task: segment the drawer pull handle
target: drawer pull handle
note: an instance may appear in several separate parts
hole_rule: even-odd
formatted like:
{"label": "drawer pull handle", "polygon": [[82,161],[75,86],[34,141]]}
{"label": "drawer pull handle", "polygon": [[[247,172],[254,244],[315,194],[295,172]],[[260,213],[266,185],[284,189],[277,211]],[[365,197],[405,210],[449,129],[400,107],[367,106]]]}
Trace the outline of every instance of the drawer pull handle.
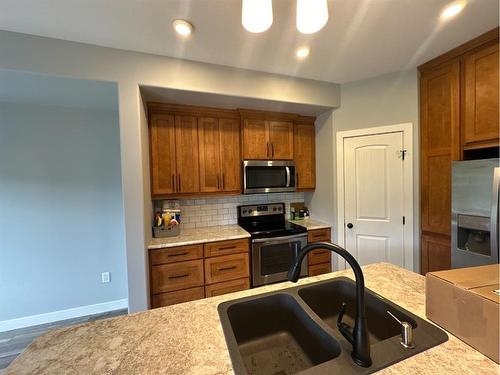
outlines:
{"label": "drawer pull handle", "polygon": [[181,252],[183,253],[169,254],[168,253],[168,257],[172,257],[181,256],[189,254],[188,252]]}
{"label": "drawer pull handle", "polygon": [[184,278],[189,276],[189,274],[181,274],[183,275],[178,275],[170,276],[169,279],[173,279]]}
{"label": "drawer pull handle", "polygon": [[238,268],[235,266],[230,266],[232,267],[228,267],[220,268],[219,271],[225,271],[232,270]]}
{"label": "drawer pull handle", "polygon": [[317,252],[316,255],[321,255],[329,253],[326,251],[319,251],[321,252]]}
{"label": "drawer pull handle", "polygon": [[234,245],[231,246],[219,247],[219,250],[227,250],[234,249],[237,247]]}

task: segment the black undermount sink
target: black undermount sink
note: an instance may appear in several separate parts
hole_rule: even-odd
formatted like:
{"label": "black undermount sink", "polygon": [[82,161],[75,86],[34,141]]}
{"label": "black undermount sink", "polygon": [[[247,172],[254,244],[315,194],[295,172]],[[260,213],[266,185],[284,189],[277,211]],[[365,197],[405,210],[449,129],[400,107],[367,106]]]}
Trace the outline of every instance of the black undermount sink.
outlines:
{"label": "black undermount sink", "polygon": [[[366,288],[366,314],[373,364],[367,368],[357,366],[351,359],[352,346],[339,332],[336,325],[342,302],[347,304],[343,321],[352,325],[355,314],[355,283],[350,279],[341,277],[335,279],[294,287],[273,292],[226,302],[219,305],[219,314],[234,370],[236,374],[268,375],[307,374],[364,374],[374,372],[449,340],[447,334],[437,327],[371,291]],[[388,310],[400,320],[412,325],[415,348],[411,349],[404,348],[400,342],[401,326],[387,314]]]}

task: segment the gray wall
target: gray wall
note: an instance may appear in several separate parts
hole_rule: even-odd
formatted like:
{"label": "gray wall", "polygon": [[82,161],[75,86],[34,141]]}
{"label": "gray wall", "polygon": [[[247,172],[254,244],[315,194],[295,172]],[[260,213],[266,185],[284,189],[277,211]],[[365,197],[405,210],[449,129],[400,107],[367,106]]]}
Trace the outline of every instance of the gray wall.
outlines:
{"label": "gray wall", "polygon": [[[336,227],[336,133],[340,131],[411,122],[413,126],[413,135],[414,207],[414,241],[415,245],[414,260],[415,271],[420,269],[419,245],[419,174],[419,105],[418,72],[416,68],[411,70],[385,75],[341,85],[341,107],[334,111],[332,116],[318,119],[316,124],[317,162],[317,174],[326,172],[327,176],[321,176],[318,180],[319,185],[314,193],[306,195],[306,201],[311,208],[313,216],[318,212],[320,217],[328,221]],[[331,165],[325,162],[324,157],[331,161]],[[337,234],[334,230],[333,239],[337,240]],[[332,214],[327,214],[328,208]]]}
{"label": "gray wall", "polygon": [[148,156],[148,148],[144,136],[147,132],[145,121],[141,121],[141,103],[139,85],[143,85],[226,95],[332,108],[338,108],[340,100],[340,89],[336,84],[231,68],[140,53],[130,52],[47,38],[0,31],[0,69],[6,69],[49,74],[84,79],[118,82],[120,129],[121,161],[127,255],[129,308],[131,312],[143,310],[148,307],[148,284],[145,246],[149,241],[151,232],[146,215],[150,210],[150,188],[145,167]]}
{"label": "gray wall", "polygon": [[[120,159],[118,111],[62,107],[32,104],[0,103],[0,321],[127,298],[127,283]],[[101,274],[105,271],[111,271],[111,283],[101,284]]]}

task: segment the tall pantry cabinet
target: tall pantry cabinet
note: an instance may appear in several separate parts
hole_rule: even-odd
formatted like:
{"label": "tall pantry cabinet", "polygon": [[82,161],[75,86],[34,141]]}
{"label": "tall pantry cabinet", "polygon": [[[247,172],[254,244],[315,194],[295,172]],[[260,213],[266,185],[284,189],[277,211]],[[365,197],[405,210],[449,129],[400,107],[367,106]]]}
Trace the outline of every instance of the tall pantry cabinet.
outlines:
{"label": "tall pantry cabinet", "polygon": [[499,135],[498,28],[420,66],[420,95],[421,157],[421,273],[451,268],[451,161],[466,159],[485,151],[494,153],[499,144]]}

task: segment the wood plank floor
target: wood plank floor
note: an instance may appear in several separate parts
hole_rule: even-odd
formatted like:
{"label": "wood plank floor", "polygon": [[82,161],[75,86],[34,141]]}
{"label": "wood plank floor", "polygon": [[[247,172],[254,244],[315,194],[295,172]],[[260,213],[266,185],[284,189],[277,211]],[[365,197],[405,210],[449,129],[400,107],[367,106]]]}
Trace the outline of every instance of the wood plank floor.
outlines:
{"label": "wood plank floor", "polygon": [[104,313],[92,315],[55,322],[29,327],[4,332],[0,332],[0,375],[2,374],[4,369],[36,338],[49,330],[87,322],[119,316],[127,314],[127,309],[121,309]]}

